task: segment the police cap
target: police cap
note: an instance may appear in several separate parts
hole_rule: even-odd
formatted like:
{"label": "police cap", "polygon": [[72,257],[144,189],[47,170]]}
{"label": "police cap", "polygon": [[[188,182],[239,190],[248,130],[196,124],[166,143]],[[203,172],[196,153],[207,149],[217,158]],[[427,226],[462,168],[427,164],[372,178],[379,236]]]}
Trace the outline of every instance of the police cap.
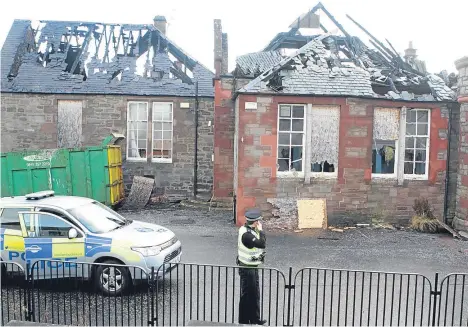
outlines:
{"label": "police cap", "polygon": [[245,215],[247,221],[252,222],[262,219],[262,215],[260,210],[258,209],[251,209],[246,212]]}

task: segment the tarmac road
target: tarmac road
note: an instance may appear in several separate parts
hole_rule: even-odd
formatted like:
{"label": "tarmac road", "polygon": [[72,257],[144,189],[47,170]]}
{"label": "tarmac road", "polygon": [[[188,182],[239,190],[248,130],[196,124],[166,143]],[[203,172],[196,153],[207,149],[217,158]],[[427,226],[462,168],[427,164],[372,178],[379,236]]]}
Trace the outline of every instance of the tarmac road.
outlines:
{"label": "tarmac road", "polygon": [[[327,231],[303,232],[303,233],[267,231],[267,253],[266,266],[276,268],[286,273],[291,266],[295,272],[304,267],[311,267],[413,273],[423,274],[432,279],[437,272],[443,275],[455,272],[468,272],[468,242],[453,239],[449,234],[430,235],[408,231],[399,231],[383,229],[363,229],[347,230],[343,233]],[[174,231],[183,244],[183,262],[188,263],[231,265],[235,264],[237,245],[237,229],[232,222],[231,212],[202,211],[176,208],[146,210],[139,212],[122,212],[123,215],[129,218],[160,224]]]}
{"label": "tarmac road", "polygon": [[[282,325],[287,316],[288,293],[284,286],[288,282],[290,266],[296,288],[291,294],[292,305],[290,315],[295,324],[329,324],[382,325],[429,324],[428,295],[436,273],[440,273],[440,278],[452,272],[468,273],[468,242],[454,240],[450,235],[429,235],[411,232],[379,229],[354,229],[341,233],[321,231],[299,233],[267,231],[267,267],[260,274],[262,315],[273,325]],[[35,316],[37,321],[62,324],[99,325],[147,325],[153,309],[160,325],[180,325],[192,320],[206,320],[237,323],[239,292],[238,269],[229,266],[234,265],[237,245],[237,229],[232,222],[232,213],[203,211],[181,208],[177,206],[133,212],[120,212],[128,218],[160,224],[173,230],[182,242],[184,263],[153,290],[144,285],[138,287],[130,294],[115,298],[102,297],[91,290],[89,284],[77,283],[61,283],[54,286],[38,285],[32,297],[35,304]],[[2,291],[2,322],[24,319],[24,292],[13,284]],[[449,317],[454,312],[454,321],[450,320],[446,324],[457,325],[459,318],[465,326],[468,322],[468,295],[461,305],[449,306]],[[360,272],[364,270],[423,274],[421,276]],[[465,281],[464,294],[468,294],[468,276]],[[333,270],[302,269],[306,267],[327,268]],[[335,269],[359,270],[359,272],[344,272]],[[202,264],[215,266],[198,266]]]}

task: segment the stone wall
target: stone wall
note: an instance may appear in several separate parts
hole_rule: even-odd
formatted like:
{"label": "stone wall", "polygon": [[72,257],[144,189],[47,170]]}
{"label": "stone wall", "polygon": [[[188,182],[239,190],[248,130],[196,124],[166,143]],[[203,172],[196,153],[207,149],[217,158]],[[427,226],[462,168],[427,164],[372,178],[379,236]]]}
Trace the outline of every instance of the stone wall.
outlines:
{"label": "stone wall", "polygon": [[[296,228],[297,224],[296,199],[326,198],[329,224],[333,225],[352,224],[360,222],[382,221],[407,225],[413,213],[414,200],[420,197],[426,197],[434,208],[436,215],[442,220],[444,208],[445,179],[448,138],[448,106],[438,104],[424,104],[424,108],[431,108],[430,153],[428,180],[404,180],[400,186],[397,179],[372,179],[372,151],[373,117],[374,107],[394,108],[411,107],[411,103],[401,103],[389,101],[365,100],[337,98],[291,97],[271,97],[248,95],[240,95],[239,100],[239,154],[237,198],[237,222],[243,224],[245,211],[252,207],[258,207],[263,210],[267,224],[274,227]],[[340,107],[340,120],[338,170],[336,178],[311,178],[309,182],[302,177],[278,177],[276,164],[277,152],[277,109],[279,103],[291,103],[319,105],[332,105]],[[245,111],[245,102],[257,102],[257,109]]]}
{"label": "stone wall", "polygon": [[457,194],[457,200],[456,215],[453,221],[453,226],[457,229],[468,232],[468,141],[467,137],[468,129],[468,57],[463,57],[455,63],[459,72],[458,83],[459,90],[458,101],[460,104],[460,122],[459,126],[460,130],[459,141],[459,170]]}
{"label": "stone wall", "polygon": [[[1,102],[1,151],[5,152],[26,149],[57,148],[57,100],[78,100],[83,101],[82,125],[82,146],[99,145],[106,136],[113,132],[126,134],[127,122],[126,118],[128,101],[136,101],[155,102],[173,102],[174,106],[173,139],[173,163],[132,162],[126,160],[126,142],[122,144],[124,180],[128,192],[134,175],[145,175],[154,176],[156,181],[155,194],[160,195],[166,195],[170,198],[185,198],[193,195],[194,132],[195,133],[194,116],[195,98],[164,97],[145,97],[104,95],[94,96],[82,96],[23,94],[2,93]],[[202,195],[211,196],[213,177],[213,130],[214,106],[212,98],[201,98],[199,102],[198,155],[198,192]],[[180,102],[190,102],[190,109],[180,109]]]}

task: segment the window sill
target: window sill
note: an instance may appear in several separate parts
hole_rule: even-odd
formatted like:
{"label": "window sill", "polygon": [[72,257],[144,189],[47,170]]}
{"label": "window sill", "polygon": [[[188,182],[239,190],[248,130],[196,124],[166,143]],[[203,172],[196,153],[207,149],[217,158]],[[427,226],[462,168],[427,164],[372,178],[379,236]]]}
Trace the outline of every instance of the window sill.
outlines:
{"label": "window sill", "polygon": [[419,180],[423,181],[428,180],[428,175],[404,175],[404,179],[407,180]]}
{"label": "window sill", "polygon": [[128,158],[127,156],[126,161],[131,162],[146,162],[147,160],[147,158]]}
{"label": "window sill", "polygon": [[151,162],[154,163],[172,163],[172,158],[170,159],[166,159],[159,158],[155,159],[152,159]]}
{"label": "window sill", "polygon": [[286,179],[304,179],[304,172],[277,172],[276,174],[277,178]]}
{"label": "window sill", "polygon": [[398,179],[396,174],[372,174],[371,177],[371,179],[380,180],[396,180]]}
{"label": "window sill", "polygon": [[317,173],[313,172],[315,173],[311,173],[310,177],[312,178],[310,179],[337,179],[338,176],[336,172],[332,173]]}

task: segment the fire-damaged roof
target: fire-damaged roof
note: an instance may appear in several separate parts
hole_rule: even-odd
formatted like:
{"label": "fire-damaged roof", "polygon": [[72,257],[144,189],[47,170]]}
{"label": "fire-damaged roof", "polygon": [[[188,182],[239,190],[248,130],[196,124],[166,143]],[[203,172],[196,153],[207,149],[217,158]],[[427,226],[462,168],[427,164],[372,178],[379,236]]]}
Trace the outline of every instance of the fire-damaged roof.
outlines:
{"label": "fire-damaged roof", "polygon": [[153,25],[109,24],[88,22],[48,21],[37,22],[36,27],[30,20],[15,20],[8,35],[1,52],[1,88],[2,92],[74,94],[108,94],[186,96],[194,96],[196,92],[195,82],[198,82],[198,96],[214,97],[212,81],[215,74],[187,54]]}
{"label": "fire-damaged roof", "polygon": [[[320,3],[310,11],[313,13],[320,9],[327,15],[343,35],[331,35],[321,23],[323,34],[310,36],[300,35],[299,28],[304,23],[298,20],[297,28],[293,27],[289,32],[279,33],[267,46],[263,51],[238,57],[234,76],[255,78],[238,91],[242,93],[267,93],[278,94],[355,96],[370,97],[414,101],[455,101],[456,76],[443,72],[439,75],[426,73],[425,62],[416,59],[416,50],[410,45],[403,60],[387,39],[388,47],[377,39],[350,17],[352,21],[370,37],[371,48],[358,38],[347,33],[341,24]],[[291,56],[281,55],[281,49],[297,49]]]}

